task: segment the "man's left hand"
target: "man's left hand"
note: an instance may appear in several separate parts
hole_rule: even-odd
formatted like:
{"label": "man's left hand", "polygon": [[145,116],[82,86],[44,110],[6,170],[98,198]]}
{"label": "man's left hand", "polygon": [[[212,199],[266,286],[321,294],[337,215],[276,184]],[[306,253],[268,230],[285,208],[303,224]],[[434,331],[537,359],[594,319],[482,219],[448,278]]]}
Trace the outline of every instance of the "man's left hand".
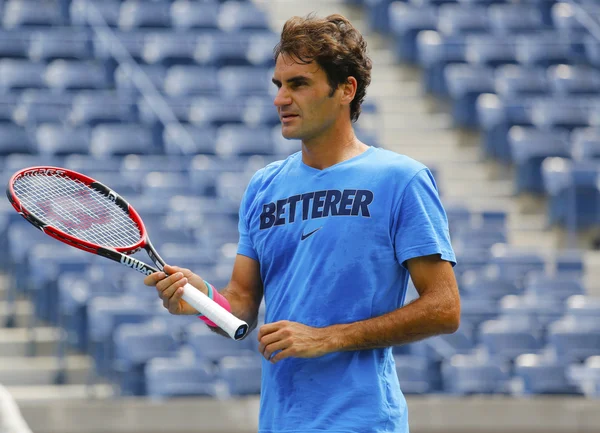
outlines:
{"label": "man's left hand", "polygon": [[[331,337],[325,328],[316,328],[307,326],[296,322],[286,321],[280,321],[263,325],[258,332],[259,352],[268,360],[273,364],[288,357],[311,358],[319,357],[331,352]],[[273,356],[276,351],[278,353]]]}

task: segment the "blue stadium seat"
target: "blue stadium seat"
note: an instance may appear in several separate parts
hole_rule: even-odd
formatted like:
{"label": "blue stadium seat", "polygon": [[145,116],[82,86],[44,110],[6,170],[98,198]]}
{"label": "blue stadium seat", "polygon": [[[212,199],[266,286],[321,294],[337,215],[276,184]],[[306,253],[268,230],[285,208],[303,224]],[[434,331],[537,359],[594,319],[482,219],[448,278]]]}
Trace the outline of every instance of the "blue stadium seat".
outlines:
{"label": "blue stadium seat", "polygon": [[519,33],[531,33],[538,32],[545,28],[543,17],[539,8],[531,4],[499,4],[490,6],[488,10],[490,25],[492,32],[499,34],[511,35]]}
{"label": "blue stadium seat", "polygon": [[461,300],[461,327],[462,323],[476,329],[481,323],[495,318],[498,314],[498,302],[493,299],[480,297],[476,298],[465,297],[465,298]]}
{"label": "blue stadium seat", "polygon": [[218,18],[218,24],[219,28],[227,32],[246,30],[267,30],[269,27],[268,16],[252,2],[247,2],[225,1],[220,8]]}
{"label": "blue stadium seat", "polygon": [[145,45],[145,38],[152,31],[147,29],[124,31],[113,31],[114,38],[101,37],[95,34],[93,38],[94,53],[96,58],[107,63],[114,62],[113,57],[113,50],[118,50],[119,47],[114,39],[116,38],[119,44],[127,50],[133,59],[139,62],[143,62],[143,52]]}
{"label": "blue stadium seat", "polygon": [[425,394],[432,391],[432,365],[428,359],[420,356],[408,355],[394,355],[395,367],[401,389],[404,394]]}
{"label": "blue stadium seat", "polygon": [[201,95],[208,95],[215,94],[219,88],[217,69],[204,67],[187,65],[176,65],[168,68],[164,83],[164,90],[168,96]]}
{"label": "blue stadium seat", "polygon": [[49,64],[44,74],[45,81],[50,88],[60,91],[70,90],[93,89],[100,89],[107,88],[109,84],[105,68],[98,63],[81,61],[71,61],[58,59]]}
{"label": "blue stadium seat", "polygon": [[37,150],[40,155],[51,156],[55,155],[82,154],[87,154],[89,150],[89,140],[90,132],[89,128],[85,128],[72,129],[59,124],[52,124],[48,123],[39,125],[36,131]]}
{"label": "blue stadium seat", "polygon": [[191,29],[218,29],[218,18],[219,6],[217,3],[205,2],[192,2],[184,0],[175,0],[171,6],[170,13],[173,27],[184,30]]}
{"label": "blue stadium seat", "polygon": [[491,68],[460,64],[454,65],[451,64],[446,66],[444,73],[449,95],[452,97],[452,113],[456,126],[471,128],[478,126],[478,122],[476,108],[476,102],[477,98],[480,94],[494,92],[494,72]]}
{"label": "blue stadium seat", "polygon": [[137,120],[132,97],[111,91],[80,91],[73,99],[73,103],[68,118],[69,123],[77,126],[81,125],[96,126],[100,124],[118,123],[125,122],[133,122]]}
{"label": "blue stadium seat", "polygon": [[489,249],[473,248],[467,246],[462,248],[459,246],[455,251],[458,263],[455,268],[455,274],[459,280],[465,272],[472,270],[480,270],[486,267],[490,261]]}
{"label": "blue stadium seat", "polygon": [[540,328],[532,327],[532,322],[528,320],[520,320],[507,316],[502,316],[497,319],[486,321],[481,324],[479,331],[479,339],[491,357],[502,362],[514,360],[517,356],[528,353],[537,353],[543,348],[544,344],[542,333]]}
{"label": "blue stadium seat", "polygon": [[589,36],[584,37],[584,48],[586,57],[591,65],[596,66],[596,67],[600,66],[600,42],[593,36],[589,35]]}
{"label": "blue stadium seat", "polygon": [[582,361],[591,356],[600,355],[600,322],[596,321],[582,321],[572,316],[565,316],[564,318],[553,323],[549,326],[548,333],[548,342],[558,360],[565,363]]}
{"label": "blue stadium seat", "polygon": [[458,330],[452,334],[440,335],[416,342],[410,344],[409,354],[422,357],[433,363],[437,363],[445,359],[448,359],[457,354],[465,354],[469,353],[474,349],[475,343],[474,327],[471,322],[465,321],[460,326]]}
{"label": "blue stadium seat", "polygon": [[145,377],[144,370],[147,363],[154,358],[167,358],[176,355],[177,343],[170,331],[163,322],[157,321],[142,324],[122,324],[114,330],[114,339],[115,353],[114,368],[119,376],[121,395],[133,395],[140,396],[146,394]]}
{"label": "blue stadium seat", "polygon": [[482,66],[497,67],[501,65],[513,64],[516,63],[516,42],[515,38],[507,35],[485,34],[479,35],[468,35],[465,39],[465,58],[469,63]]}
{"label": "blue stadium seat", "polygon": [[463,274],[459,288],[462,295],[471,298],[482,298],[499,299],[507,295],[513,295],[521,292],[513,281],[506,279],[499,275],[498,268],[494,266],[491,266],[479,272],[473,271],[469,271]]}
{"label": "blue stadium seat", "polygon": [[551,9],[552,22],[555,28],[559,30],[559,32],[566,34],[582,34],[588,32],[587,28],[580,22],[575,15],[575,12],[572,5],[567,2],[557,2]]}
{"label": "blue stadium seat", "polygon": [[451,394],[460,395],[506,393],[508,388],[508,382],[510,375],[508,369],[504,366],[497,362],[493,362],[483,357],[476,355],[455,355],[449,361],[445,361],[442,365],[442,375],[445,391]]}
{"label": "blue stadium seat", "polygon": [[547,158],[542,165],[542,173],[544,188],[548,197],[547,217],[550,224],[557,224],[565,226],[570,233],[574,233],[580,228],[585,228],[597,224],[600,219],[600,193],[597,182],[600,172],[600,164],[596,161],[573,161],[562,158]]}
{"label": "blue stadium seat", "polygon": [[221,95],[226,98],[231,98],[244,97],[253,95],[260,96],[265,96],[275,90],[271,81],[272,71],[265,68],[236,66],[224,67],[219,70],[218,75],[219,87]]}
{"label": "blue stadium seat", "polygon": [[[240,174],[232,172],[224,172],[219,174],[217,178],[215,187],[216,197],[219,198],[229,200],[236,203],[240,202],[247,186],[254,173],[246,171]],[[233,237],[232,235],[227,237]]]}
{"label": "blue stadium seat", "polygon": [[15,59],[0,59],[0,92],[4,92],[18,90],[28,88],[42,88],[47,87],[42,76],[46,68],[46,64],[37,63],[33,63],[27,60]]}
{"label": "blue stadium seat", "polygon": [[219,385],[211,366],[204,363],[200,362],[192,357],[181,357],[181,359],[177,358],[155,358],[148,362],[145,368],[145,375],[147,391],[147,395],[152,398],[161,399],[176,397],[197,396],[206,396],[213,397],[222,396],[223,391],[219,391]]}
{"label": "blue stadium seat", "polygon": [[38,31],[32,34],[28,51],[28,57],[33,61],[44,61],[48,62],[60,58],[78,60],[86,60],[92,57],[91,43],[91,39],[88,32],[69,28],[68,30],[58,29],[54,29],[42,31]]}
{"label": "blue stadium seat", "polygon": [[427,30],[436,30],[437,26],[437,7],[427,7],[418,8],[399,2],[393,2],[389,8],[389,15],[390,29],[394,42],[394,51],[397,58],[403,62],[416,63],[419,58],[421,44],[417,44],[417,35],[421,32]]}
{"label": "blue stadium seat", "polygon": [[587,358],[583,364],[573,364],[567,367],[566,374],[568,380],[577,386],[578,390],[587,397],[596,398],[600,396],[600,356],[592,356]]}
{"label": "blue stadium seat", "polygon": [[370,29],[386,35],[390,29],[389,9],[390,7],[394,0],[349,0],[352,1],[358,2],[362,5],[365,5],[363,9]]}
{"label": "blue stadium seat", "polygon": [[564,314],[565,308],[563,301],[555,298],[543,297],[528,294],[526,295],[508,295],[501,299],[500,306],[500,311],[502,315],[515,320],[526,320],[534,326],[543,327],[557,320]]}
{"label": "blue stadium seat", "polygon": [[481,6],[464,7],[456,4],[443,4],[438,9],[438,16],[437,31],[446,36],[452,35],[472,33],[487,33],[490,29],[487,13],[487,7]]}
{"label": "blue stadium seat", "polygon": [[110,375],[112,370],[114,355],[114,341],[113,336],[115,331],[119,325],[127,323],[141,323],[149,321],[151,317],[151,312],[149,308],[140,304],[140,300],[134,297],[118,296],[107,297],[99,296],[90,300],[88,304],[89,332],[88,336],[90,344],[89,350],[94,360],[96,371],[100,374]]}
{"label": "blue stadium seat", "polygon": [[116,124],[112,125],[100,125],[93,128],[90,141],[90,154],[99,157],[105,157],[115,155],[138,154],[149,154],[156,153],[157,150],[153,143],[152,133],[141,125],[135,124]]}
{"label": "blue stadium seat", "polygon": [[285,158],[292,154],[297,152],[301,150],[301,141],[294,139],[287,139],[282,136],[281,131],[281,127],[278,125],[273,128],[272,132],[274,147],[274,154],[278,155],[282,158]]}
{"label": "blue stadium seat", "polygon": [[3,95],[0,101],[0,123],[13,123],[13,113],[17,107],[20,95],[16,93],[11,93]]}
{"label": "blue stadium seat", "polygon": [[219,363],[219,376],[227,383],[229,395],[236,396],[259,395],[261,388],[261,357],[256,354],[251,356],[227,356],[221,359]]}
{"label": "blue stadium seat", "polygon": [[566,129],[555,128],[548,130],[542,130],[535,128],[530,128],[515,126],[510,129],[508,137],[512,158],[516,167],[515,178],[515,188],[518,193],[524,192],[541,193],[544,191],[544,187],[541,170],[542,163],[545,158],[552,157],[569,157],[571,152],[569,138],[569,133]]}
{"label": "blue stadium seat", "polygon": [[157,197],[161,197],[165,198],[176,194],[189,195],[193,193],[188,182],[187,175],[184,173],[160,171],[154,171],[146,174],[142,183],[142,190],[143,194],[150,195]]}
{"label": "blue stadium seat", "polygon": [[448,92],[444,74],[445,67],[451,63],[465,63],[466,36],[462,35],[444,36],[436,32],[430,31],[419,32],[416,41],[418,49],[418,60],[423,69],[423,86],[426,91],[438,96],[447,96]]}
{"label": "blue stadium seat", "polygon": [[196,47],[194,54],[194,59],[198,64],[208,66],[222,66],[245,65],[251,64],[248,59],[249,36],[253,33],[245,32],[233,32],[229,33],[219,32],[203,32],[198,36]]}
{"label": "blue stadium seat", "polygon": [[533,272],[528,274],[524,281],[524,291],[526,295],[531,295],[537,297],[548,297],[561,300],[565,300],[571,296],[585,293],[585,289],[579,275],[571,272],[562,272],[551,274],[544,272]]}
{"label": "blue stadium seat", "polygon": [[514,373],[515,377],[519,379],[521,388],[519,394],[525,395],[544,394],[577,394],[578,392],[575,386],[570,383],[566,375],[565,365],[544,354],[525,354],[520,356],[515,360]]}
{"label": "blue stadium seat", "polygon": [[571,132],[572,155],[572,159],[583,161],[592,159],[599,160],[600,158],[600,128],[597,127],[593,128],[576,128]]}
{"label": "blue stadium seat", "polygon": [[32,138],[24,128],[13,124],[0,124],[0,155],[5,156],[12,153],[35,153],[35,147]]}
{"label": "blue stadium seat", "polygon": [[586,271],[585,256],[585,250],[581,250],[576,248],[574,249],[563,249],[558,251],[554,256],[554,264],[555,272],[558,273],[581,275]]}
{"label": "blue stadium seat", "polygon": [[31,32],[28,30],[19,29],[11,30],[0,29],[0,57],[5,58],[24,58],[28,57],[29,44],[31,36]]}
{"label": "blue stadium seat", "polygon": [[[140,123],[152,128],[155,134],[162,134],[163,126],[158,117],[156,112],[157,106],[153,104],[156,101],[141,97],[140,98],[136,105]],[[193,95],[187,95],[185,96],[169,96],[163,97],[163,100],[178,121],[182,123],[186,123],[190,122],[190,111],[195,99]]]}
{"label": "blue stadium seat", "polygon": [[280,124],[280,120],[278,112],[273,102],[273,98],[269,97],[260,97],[249,97],[245,99],[245,104],[243,118],[244,123],[249,126],[256,126],[260,125],[271,126]]}
{"label": "blue stadium seat", "polygon": [[120,8],[122,1],[120,0],[72,0],[69,10],[72,24],[77,25],[86,25],[88,22],[88,16],[95,16],[97,12],[107,25],[111,27],[117,27],[119,20]]}
{"label": "blue stadium seat", "polygon": [[600,324],[600,297],[586,296],[581,294],[577,294],[568,298],[567,303],[566,314],[573,317],[578,321],[585,322],[590,322]]}
{"label": "blue stadium seat", "polygon": [[68,116],[73,99],[73,95],[68,93],[58,94],[45,90],[40,90],[34,89],[32,90],[24,90],[21,95],[18,105],[13,114],[13,119],[15,123],[25,126],[34,126],[42,122],[63,123],[67,121]]}
{"label": "blue stadium seat", "polygon": [[600,93],[600,72],[593,68],[582,66],[557,65],[549,67],[548,74],[550,78],[550,83],[554,92],[560,95],[582,94],[587,95]]}
{"label": "blue stadium seat", "polygon": [[[134,80],[134,69],[126,64],[124,64],[117,67],[114,74],[114,80],[116,88],[119,93],[125,93],[127,94],[138,93]],[[159,65],[139,65],[139,69],[150,81],[157,89],[161,89],[163,86],[163,82],[166,75],[166,67]]]}
{"label": "blue stadium seat", "polygon": [[249,44],[246,58],[250,65],[268,67],[272,67],[276,64],[273,55],[273,49],[279,41],[280,37],[276,32],[257,32],[259,33],[252,32],[249,36]]}
{"label": "blue stadium seat", "polygon": [[519,63],[525,66],[538,66],[547,67],[556,64],[570,64],[573,54],[568,40],[557,38],[556,34],[552,32],[545,32],[519,36],[517,39],[516,56]]}
{"label": "blue stadium seat", "polygon": [[498,273],[506,278],[513,279],[519,284],[522,279],[528,272],[535,271],[544,270],[546,266],[545,260],[541,253],[516,247],[512,247],[507,244],[496,244],[491,251],[491,258],[490,262],[498,266]]}
{"label": "blue stadium seat", "polygon": [[167,2],[150,2],[135,0],[125,0],[120,7],[118,24],[119,28],[124,31],[129,31],[133,29],[148,27],[146,28],[166,27],[170,27],[170,4]]}
{"label": "blue stadium seat", "polygon": [[252,344],[250,340],[246,339],[239,341],[225,338],[211,331],[206,324],[197,319],[196,323],[192,323],[187,329],[187,342],[193,349],[195,354],[198,359],[213,363],[217,363],[227,356],[242,356],[244,355],[257,356],[252,350]]}
{"label": "blue stadium seat", "polygon": [[[210,154],[212,155],[216,153],[216,129],[212,127],[186,126],[182,128],[175,124],[166,126],[163,135],[163,140],[165,153],[170,155],[195,154]],[[189,137],[193,145],[189,147],[186,145],[190,142]]]}
{"label": "blue stadium seat", "polygon": [[[244,168],[242,160],[233,161],[205,155],[198,155],[192,159],[189,168],[190,182],[197,194],[207,197],[215,197],[215,191],[216,179],[219,173],[229,170],[236,172],[242,172]],[[208,206],[199,206],[199,211],[204,207],[219,209],[219,205],[223,205],[223,202],[215,203],[210,200]]]}
{"label": "blue stadium seat", "polygon": [[176,64],[189,65],[195,63],[194,54],[197,38],[196,34],[174,33],[151,33],[146,36],[142,54],[143,60],[148,64],[160,64],[168,66]]}
{"label": "blue stadium seat", "polygon": [[496,243],[506,243],[507,241],[506,229],[495,226],[488,226],[484,225],[476,226],[466,224],[453,230],[453,244],[464,247],[488,249]]}
{"label": "blue stadium seat", "polygon": [[496,69],[495,88],[495,93],[504,98],[511,97],[544,95],[550,93],[550,85],[545,68],[529,68],[518,65],[509,65],[500,66]]}
{"label": "blue stadium seat", "polygon": [[271,136],[271,132],[269,128],[254,128],[237,125],[226,125],[219,128],[217,138],[216,150],[219,155],[226,157],[238,155],[245,156],[258,154],[263,155],[272,155],[274,150]]}
{"label": "blue stadium seat", "polygon": [[197,125],[206,126],[210,125],[215,126],[221,126],[227,124],[239,124],[244,123],[246,110],[244,106],[244,102],[239,98],[231,99],[224,99],[220,97],[199,97],[194,100],[189,112],[189,121]]}
{"label": "blue stadium seat", "polygon": [[9,0],[4,7],[4,13],[2,19],[2,26],[7,29],[26,26],[58,26],[66,24],[66,20],[62,13],[60,5],[58,1],[49,1],[41,2],[33,0]]}

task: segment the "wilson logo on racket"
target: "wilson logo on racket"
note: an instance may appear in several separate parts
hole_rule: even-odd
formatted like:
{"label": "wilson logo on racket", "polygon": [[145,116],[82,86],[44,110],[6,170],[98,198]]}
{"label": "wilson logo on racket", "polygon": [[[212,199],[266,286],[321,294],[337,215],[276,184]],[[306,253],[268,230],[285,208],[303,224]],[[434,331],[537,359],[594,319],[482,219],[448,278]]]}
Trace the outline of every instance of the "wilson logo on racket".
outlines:
{"label": "wilson logo on racket", "polygon": [[[58,197],[52,200],[47,200],[37,203],[38,207],[43,210],[47,218],[53,222],[57,222],[69,229],[88,230],[95,224],[108,224],[112,219],[109,211],[105,208],[96,206],[90,190],[82,190],[70,195]],[[68,219],[62,215],[69,215]]]}
{"label": "wilson logo on racket", "polygon": [[149,267],[142,262],[141,262],[131,257],[130,257],[123,255],[122,257],[121,255],[120,263],[121,263],[139,272],[144,273],[147,275],[153,274],[153,270],[147,268]]}

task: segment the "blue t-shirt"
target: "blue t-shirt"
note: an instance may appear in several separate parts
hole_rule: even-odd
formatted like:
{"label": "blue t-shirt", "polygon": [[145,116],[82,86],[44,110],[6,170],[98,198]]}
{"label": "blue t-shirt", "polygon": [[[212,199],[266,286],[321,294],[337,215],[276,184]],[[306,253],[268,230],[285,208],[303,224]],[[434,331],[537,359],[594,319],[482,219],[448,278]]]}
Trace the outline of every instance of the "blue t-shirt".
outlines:
{"label": "blue t-shirt", "polygon": [[[405,156],[371,146],[360,155],[322,170],[305,165],[299,152],[259,170],[251,180],[241,203],[240,212],[238,253],[258,261],[263,282],[266,312],[265,323],[288,320],[315,327],[354,322],[382,315],[403,306],[409,275],[404,263],[410,258],[435,254],[454,264],[455,257],[450,243],[447,218],[439,199],[434,180],[425,166]],[[275,364],[263,360],[259,432],[345,433],[408,432],[407,407],[398,382],[391,348],[340,352],[311,359],[287,358]]]}

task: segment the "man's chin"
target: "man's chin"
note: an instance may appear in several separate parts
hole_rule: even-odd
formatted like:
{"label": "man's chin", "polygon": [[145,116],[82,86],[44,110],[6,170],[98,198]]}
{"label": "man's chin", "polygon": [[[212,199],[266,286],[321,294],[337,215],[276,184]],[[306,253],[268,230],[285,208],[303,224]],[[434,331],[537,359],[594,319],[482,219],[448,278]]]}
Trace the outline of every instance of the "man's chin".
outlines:
{"label": "man's chin", "polygon": [[300,138],[298,132],[298,131],[291,130],[290,128],[282,127],[281,132],[283,137],[287,139],[296,139]]}

